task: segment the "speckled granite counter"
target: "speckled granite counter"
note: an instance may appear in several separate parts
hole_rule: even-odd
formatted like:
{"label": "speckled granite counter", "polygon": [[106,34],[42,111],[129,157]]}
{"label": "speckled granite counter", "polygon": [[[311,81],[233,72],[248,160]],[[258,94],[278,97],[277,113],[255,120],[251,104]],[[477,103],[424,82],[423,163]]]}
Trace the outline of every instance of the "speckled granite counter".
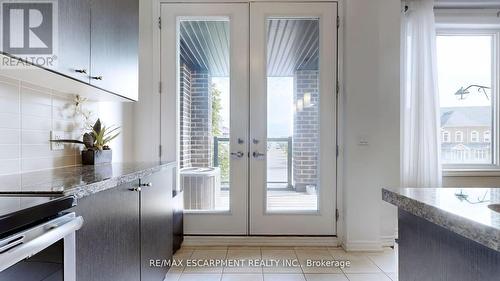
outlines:
{"label": "speckled granite counter", "polygon": [[50,194],[73,195],[80,198],[129,182],[145,177],[162,169],[172,163],[154,162],[132,162],[130,163],[117,163],[92,166],[76,166],[10,175],[0,176],[0,194],[28,193],[31,194]]}
{"label": "speckled granite counter", "polygon": [[[392,191],[385,189],[382,190],[382,199],[409,213],[424,219],[496,251],[500,251],[500,214],[487,208],[491,204],[500,203],[500,189],[491,188],[405,188],[397,191]],[[457,194],[461,194],[466,196],[457,196]]]}

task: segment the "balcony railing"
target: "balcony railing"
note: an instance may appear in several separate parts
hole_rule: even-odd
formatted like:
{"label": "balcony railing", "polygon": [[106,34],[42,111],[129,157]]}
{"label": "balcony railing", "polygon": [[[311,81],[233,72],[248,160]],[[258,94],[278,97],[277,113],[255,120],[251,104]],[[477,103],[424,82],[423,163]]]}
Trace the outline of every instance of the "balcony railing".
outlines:
{"label": "balcony railing", "polygon": [[[267,145],[268,169],[267,182],[268,190],[275,189],[281,189],[286,188],[293,189],[292,160],[292,152],[293,150],[292,137],[286,138],[267,138]],[[229,161],[230,157],[229,156],[230,151],[229,142],[229,138],[219,137],[214,137],[213,148],[214,155],[213,160],[213,167],[221,167],[221,183],[227,185],[229,182],[229,163],[224,163],[224,161]],[[277,159],[278,157],[270,159],[272,150],[279,156],[283,156],[284,153],[286,159]]]}

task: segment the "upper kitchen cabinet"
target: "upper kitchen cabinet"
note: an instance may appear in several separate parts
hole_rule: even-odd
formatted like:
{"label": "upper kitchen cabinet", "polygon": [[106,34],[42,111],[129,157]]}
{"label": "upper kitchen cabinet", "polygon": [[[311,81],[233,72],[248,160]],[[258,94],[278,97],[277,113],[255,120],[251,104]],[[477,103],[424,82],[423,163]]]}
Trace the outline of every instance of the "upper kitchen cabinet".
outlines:
{"label": "upper kitchen cabinet", "polygon": [[95,86],[112,92],[133,100],[138,100],[138,22],[139,0],[96,0],[91,2],[91,64],[90,83]]}
{"label": "upper kitchen cabinet", "polygon": [[[3,43],[0,55],[0,61],[9,63],[9,67],[0,67],[0,75],[42,86],[46,86],[61,93],[79,94],[92,100],[109,101],[138,101],[138,29],[139,0],[58,0],[56,5],[49,6],[25,6],[31,3],[5,1],[1,4],[5,15],[20,17],[16,19],[9,18],[9,22],[24,22],[27,11],[39,9],[40,13],[47,13],[46,20],[42,22],[44,29],[33,29],[28,32],[26,28],[17,30],[17,26],[3,29],[16,31],[17,36],[13,42]],[[6,13],[6,9],[12,9],[19,12]],[[48,63],[55,57],[54,63]],[[58,17],[50,17],[54,13]],[[55,37],[50,30],[55,31]],[[18,68],[25,65],[29,67]]]}
{"label": "upper kitchen cabinet", "polygon": [[90,60],[90,0],[60,0],[57,2],[58,8],[58,36],[57,41],[58,47],[56,55],[57,57],[56,63],[50,68],[60,73],[65,75],[87,83],[89,82]]}

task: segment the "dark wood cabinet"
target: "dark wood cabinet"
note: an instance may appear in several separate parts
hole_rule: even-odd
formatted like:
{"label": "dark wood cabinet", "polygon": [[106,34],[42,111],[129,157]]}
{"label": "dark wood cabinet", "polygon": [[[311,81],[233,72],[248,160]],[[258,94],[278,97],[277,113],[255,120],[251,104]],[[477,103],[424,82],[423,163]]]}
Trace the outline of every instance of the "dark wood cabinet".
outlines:
{"label": "dark wood cabinet", "polygon": [[141,279],[155,281],[155,280],[162,281],[168,271],[168,267],[160,266],[150,266],[150,261],[161,260],[170,260],[172,256],[173,235],[172,226],[172,186],[174,174],[172,166],[168,166],[163,170],[141,180],[142,189],[141,194]]}
{"label": "dark wood cabinet", "polygon": [[[77,92],[81,94],[91,93],[94,100],[94,91],[106,95],[110,94],[132,100],[138,100],[138,48],[139,26],[139,0],[59,0],[57,6],[57,34],[54,51],[55,60],[52,64],[45,60],[41,63],[29,61],[41,68],[34,77],[27,76],[20,72],[7,74],[14,78],[37,84],[50,83],[56,85],[47,85],[57,90],[70,93]],[[5,53],[9,57],[23,59],[22,55]],[[107,100],[105,96],[96,99]],[[82,84],[72,79],[84,82]],[[68,76],[72,80],[66,80]]]}
{"label": "dark wood cabinet", "polygon": [[57,2],[58,8],[58,31],[56,59],[54,64],[51,69],[65,75],[87,83],[89,82],[90,62],[90,0],[60,0]]}
{"label": "dark wood cabinet", "polygon": [[130,190],[139,183],[132,182],[80,199],[74,211],[85,219],[83,226],[76,234],[76,272],[78,281],[100,281],[109,280],[132,281],[140,280],[140,237],[139,192]]}
{"label": "dark wood cabinet", "polygon": [[141,179],[90,195],[79,200],[77,206],[71,210],[84,218],[84,226],[76,233],[76,247],[77,281],[112,281],[116,280],[125,281],[163,281],[169,268],[164,265],[160,266],[150,266],[150,260],[171,260],[173,253],[173,198],[172,194],[176,175],[175,170],[176,166],[173,162],[159,171]]}
{"label": "dark wood cabinet", "polygon": [[126,97],[137,100],[138,94],[138,19],[139,1],[135,0],[99,0],[91,2],[91,64],[90,83],[100,88],[105,89]]}

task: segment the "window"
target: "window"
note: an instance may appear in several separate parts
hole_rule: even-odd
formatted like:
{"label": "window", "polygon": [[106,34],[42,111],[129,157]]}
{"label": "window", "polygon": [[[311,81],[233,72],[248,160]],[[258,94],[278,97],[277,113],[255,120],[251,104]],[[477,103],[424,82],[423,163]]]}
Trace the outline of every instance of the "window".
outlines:
{"label": "window", "polygon": [[442,134],[442,142],[445,143],[449,143],[450,141],[450,133],[446,131],[443,131]]}
{"label": "window", "polygon": [[[441,156],[445,168],[462,168],[477,165],[492,165],[496,162],[492,154],[491,132],[495,129],[492,126],[496,107],[494,103],[496,91],[493,81],[494,71],[497,67],[496,61],[498,50],[495,43],[499,33],[495,30],[485,30],[465,29],[463,23],[458,30],[449,24],[446,25],[447,30],[441,29],[438,21],[438,32],[436,40],[437,51],[438,82],[440,105],[440,114],[442,135]],[[445,135],[446,131],[451,132],[452,138]]]}
{"label": "window", "polygon": [[491,141],[491,132],[489,131],[485,131],[483,137],[484,142],[486,143],[490,143]]}
{"label": "window", "polygon": [[470,141],[474,143],[479,142],[479,133],[476,131],[472,131],[470,137]]}

